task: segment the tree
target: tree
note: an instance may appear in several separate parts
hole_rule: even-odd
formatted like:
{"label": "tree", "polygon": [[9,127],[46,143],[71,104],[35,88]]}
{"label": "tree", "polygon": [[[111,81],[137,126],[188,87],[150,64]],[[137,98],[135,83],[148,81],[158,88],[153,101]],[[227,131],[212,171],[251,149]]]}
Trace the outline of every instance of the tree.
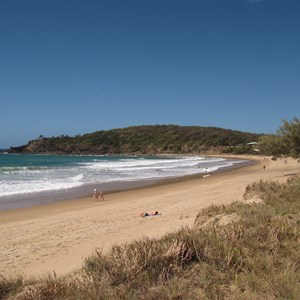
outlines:
{"label": "tree", "polygon": [[294,118],[290,123],[284,120],[283,121],[283,125],[279,128],[278,133],[281,137],[282,136],[289,150],[289,154],[293,157],[298,158],[300,155],[300,121],[298,118]]}
{"label": "tree", "polygon": [[259,140],[259,148],[262,154],[271,155],[278,157],[281,156],[291,156],[296,158],[300,157],[300,120],[297,118],[295,118],[290,122],[283,120],[283,124],[277,131],[277,135],[269,135],[261,136]]}
{"label": "tree", "polygon": [[262,136],[259,140],[258,147],[259,148],[261,153],[267,155],[278,157],[288,155],[287,147],[285,145],[284,141],[282,137],[277,135],[264,135],[266,136]]}

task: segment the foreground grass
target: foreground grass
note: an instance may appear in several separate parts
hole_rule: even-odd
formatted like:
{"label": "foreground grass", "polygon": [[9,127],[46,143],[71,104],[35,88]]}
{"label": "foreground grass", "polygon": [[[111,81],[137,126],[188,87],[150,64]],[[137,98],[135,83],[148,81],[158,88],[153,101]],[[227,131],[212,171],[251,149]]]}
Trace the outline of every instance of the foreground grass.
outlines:
{"label": "foreground grass", "polygon": [[160,239],[142,239],[129,244],[113,247],[109,253],[105,255],[100,252],[86,260],[82,269],[75,273],[62,277],[49,275],[35,282],[26,282],[20,278],[12,280],[0,279],[0,298],[6,299],[136,299],[300,299],[300,177],[291,178],[285,185],[274,182],[259,182],[247,187],[244,199],[260,198],[264,203],[258,204],[245,202],[232,204],[228,206],[212,206],[199,213],[192,228],[184,228],[175,233],[169,234]]}

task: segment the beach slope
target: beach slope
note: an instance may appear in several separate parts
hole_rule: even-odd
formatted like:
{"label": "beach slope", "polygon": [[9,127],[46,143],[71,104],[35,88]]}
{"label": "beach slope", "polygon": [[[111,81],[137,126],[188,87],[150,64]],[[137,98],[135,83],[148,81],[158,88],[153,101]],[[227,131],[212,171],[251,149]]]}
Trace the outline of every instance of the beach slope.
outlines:
{"label": "beach slope", "polygon": [[[0,212],[0,228],[1,232],[0,241],[0,274],[7,277],[20,274],[26,277],[39,276],[51,271],[57,274],[63,274],[80,267],[86,257],[98,251],[107,251],[114,245],[138,239],[144,236],[151,237],[159,237],[169,232],[174,231],[184,226],[192,226],[199,211],[212,204],[228,204],[235,201],[242,200],[247,185],[260,180],[276,180],[280,182],[286,181],[289,177],[300,173],[300,164],[295,160],[291,159],[274,161],[270,159],[256,158],[257,164],[237,169],[182,181],[170,182],[165,184],[127,191],[123,191],[107,194],[104,202],[95,202],[92,197],[71,200],[33,207]],[[159,211],[159,215],[141,218],[140,213],[149,211]]]}

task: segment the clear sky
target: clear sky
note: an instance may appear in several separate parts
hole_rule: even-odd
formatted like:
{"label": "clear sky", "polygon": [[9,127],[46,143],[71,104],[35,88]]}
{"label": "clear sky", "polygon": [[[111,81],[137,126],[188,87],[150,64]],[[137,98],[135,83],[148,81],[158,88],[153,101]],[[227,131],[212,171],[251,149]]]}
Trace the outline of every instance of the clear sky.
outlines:
{"label": "clear sky", "polygon": [[299,116],[300,108],[300,0],[93,0],[0,0],[0,148],[22,145],[39,136],[73,135],[136,125],[172,124],[182,125],[212,126],[257,133],[275,133],[284,119],[289,121]]}

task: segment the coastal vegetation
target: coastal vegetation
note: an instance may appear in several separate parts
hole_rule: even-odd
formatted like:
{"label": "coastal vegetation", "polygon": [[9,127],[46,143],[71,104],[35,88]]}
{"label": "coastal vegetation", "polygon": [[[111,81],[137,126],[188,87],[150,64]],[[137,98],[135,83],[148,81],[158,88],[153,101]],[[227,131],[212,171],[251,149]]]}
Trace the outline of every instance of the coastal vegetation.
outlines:
{"label": "coastal vegetation", "polygon": [[[290,122],[283,120],[282,126],[278,129],[276,134],[257,134],[213,127],[186,126],[170,125],[153,125],[135,126],[104,131],[98,131],[82,135],[78,135],[71,137],[67,135],[63,135],[56,137],[46,137],[41,135],[35,140],[28,141],[28,144],[18,147],[12,147],[7,151],[11,153],[54,154],[73,154],[77,155],[84,154],[121,154],[144,155],[167,154],[211,154],[218,153],[235,154],[258,153],[262,155],[268,155],[276,157],[285,156],[290,156],[296,158],[300,157],[300,120],[295,118]],[[255,148],[248,143],[255,143]]]}
{"label": "coastal vegetation", "polygon": [[300,158],[300,119],[295,118],[290,122],[283,120],[282,126],[278,129],[277,134],[271,135],[265,135],[260,137],[258,147],[263,154],[272,156],[276,157],[283,156],[290,156],[296,158]]}
{"label": "coastal vegetation", "polygon": [[282,126],[278,129],[276,134],[257,134],[213,127],[186,126],[170,125],[153,125],[135,126],[104,131],[98,131],[82,135],[78,135],[71,137],[67,135],[63,135],[56,137],[46,137],[41,135],[35,140],[31,140],[25,145],[17,147],[11,147],[7,152],[12,153],[53,154],[72,154],[76,155],[87,154],[125,154],[140,155],[173,154],[245,154],[253,153],[275,157],[290,156],[296,158],[300,158],[300,120],[295,117],[291,122],[284,120]]}
{"label": "coastal vegetation", "polygon": [[160,125],[148,126],[144,125],[96,132],[83,135],[77,135],[73,137],[63,135],[56,137],[46,137],[41,135],[35,140],[29,141],[27,145],[10,148],[9,153],[44,153],[67,154],[135,154],[150,155],[166,153],[182,154],[195,153],[205,153],[209,151],[225,152],[230,153],[245,153],[252,150],[246,143],[256,141],[263,135],[212,127],[187,126],[167,125]]}
{"label": "coastal vegetation", "polygon": [[300,177],[294,176],[283,184],[262,181],[254,183],[246,188],[243,202],[236,202],[230,205],[210,206],[199,213],[192,228],[183,228],[176,232],[168,234],[160,239],[145,238],[125,245],[113,247],[109,253],[105,254],[98,252],[94,256],[87,258],[82,268],[60,278],[54,274],[33,280],[19,278],[11,279],[0,278],[0,299],[22,299],[26,300],[43,299],[193,299],[300,299],[300,254],[299,250],[300,230]]}

